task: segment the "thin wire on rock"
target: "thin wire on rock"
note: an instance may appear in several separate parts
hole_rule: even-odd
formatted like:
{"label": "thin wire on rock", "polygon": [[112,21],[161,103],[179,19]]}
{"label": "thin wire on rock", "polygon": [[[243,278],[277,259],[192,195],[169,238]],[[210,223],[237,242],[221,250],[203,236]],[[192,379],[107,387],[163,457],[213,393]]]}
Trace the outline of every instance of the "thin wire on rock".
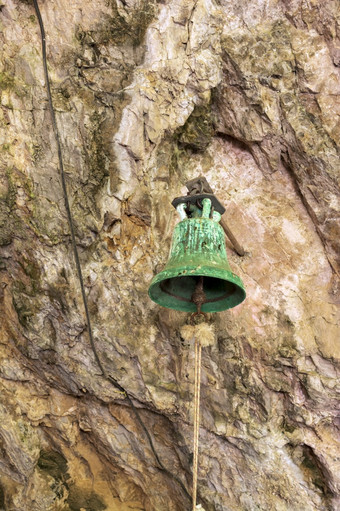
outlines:
{"label": "thin wire on rock", "polygon": [[76,242],[74,225],[67,190],[61,145],[52,98],[47,62],[46,45],[46,36],[43,22],[38,2],[37,0],[32,0],[38,20],[41,34],[42,57],[46,89],[53,130],[56,142],[64,200],[71,237],[71,241],[82,297],[85,313],[90,344],[96,361],[98,366],[106,380],[110,382],[126,399],[130,405],[138,422],[143,430],[150,445],[151,450],[158,464],[160,469],[180,485],[185,495],[190,499],[190,496],[182,481],[178,477],[173,474],[163,465],[153,444],[152,438],[131,398],[125,389],[110,375],[106,371],[102,364],[95,345],[85,288],[78,250]]}

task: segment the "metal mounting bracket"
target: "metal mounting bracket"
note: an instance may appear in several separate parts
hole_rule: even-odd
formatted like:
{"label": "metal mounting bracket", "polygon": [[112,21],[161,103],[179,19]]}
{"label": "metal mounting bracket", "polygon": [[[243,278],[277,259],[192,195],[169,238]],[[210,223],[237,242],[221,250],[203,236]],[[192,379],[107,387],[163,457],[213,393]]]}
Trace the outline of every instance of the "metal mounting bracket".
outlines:
{"label": "metal mounting bracket", "polygon": [[225,212],[225,208],[223,206],[219,201],[213,194],[207,193],[202,193],[202,194],[182,196],[176,198],[172,201],[172,205],[177,209],[178,204],[183,203],[187,204],[188,203],[197,205],[201,208],[200,204],[203,199],[206,198],[210,199],[215,211],[219,212],[221,215]]}

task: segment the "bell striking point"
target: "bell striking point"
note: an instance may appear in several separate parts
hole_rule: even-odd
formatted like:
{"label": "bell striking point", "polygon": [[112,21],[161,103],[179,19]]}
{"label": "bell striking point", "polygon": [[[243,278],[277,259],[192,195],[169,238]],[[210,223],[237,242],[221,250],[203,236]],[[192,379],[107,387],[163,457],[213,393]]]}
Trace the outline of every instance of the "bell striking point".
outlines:
{"label": "bell striking point", "polygon": [[175,227],[169,259],[164,269],[153,278],[149,290],[149,295],[151,299],[163,307],[186,312],[218,312],[234,307],[239,304],[245,299],[246,293],[241,279],[231,271],[227,258],[224,232],[219,222],[221,218],[221,213],[224,209],[214,196],[206,194],[196,195],[194,200],[190,197],[181,197],[172,201],[180,215],[181,220]]}

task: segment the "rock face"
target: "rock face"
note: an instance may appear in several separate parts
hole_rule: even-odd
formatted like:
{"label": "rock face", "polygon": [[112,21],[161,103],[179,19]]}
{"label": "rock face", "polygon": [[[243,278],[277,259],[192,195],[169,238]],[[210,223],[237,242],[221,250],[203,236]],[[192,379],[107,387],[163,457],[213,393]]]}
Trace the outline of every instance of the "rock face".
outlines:
{"label": "rock face", "polygon": [[0,113],[0,305],[1,309],[0,418],[0,509],[11,511],[96,511],[101,510],[190,511],[192,456],[193,349],[179,334],[188,316],[157,307],[147,296],[149,281],[165,265],[176,215],[170,204],[188,179],[204,174],[226,208],[229,225],[248,253],[240,258],[229,248],[231,268],[244,280],[248,299],[235,309],[214,315],[216,344],[203,350],[202,389],[202,423],[200,441],[199,501],[206,511],[336,511],[340,505],[339,425],[339,369],[338,280],[340,269],[339,186],[340,31],[338,6],[336,1],[270,0],[195,0],[73,0],[41,1],[53,101],[60,135],[70,201],[97,351],[105,372],[119,383],[119,388],[102,375],[89,342],[79,282],[73,256],[43,71],[40,33],[34,6],[30,0],[1,0],[0,5],[1,40],[0,73],[1,108]]}

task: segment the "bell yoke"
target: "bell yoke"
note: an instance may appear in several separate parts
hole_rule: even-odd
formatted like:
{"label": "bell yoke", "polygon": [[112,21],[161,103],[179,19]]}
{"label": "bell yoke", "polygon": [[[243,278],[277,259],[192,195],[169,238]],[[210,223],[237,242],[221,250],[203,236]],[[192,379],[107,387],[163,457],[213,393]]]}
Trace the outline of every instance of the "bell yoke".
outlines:
{"label": "bell yoke", "polygon": [[172,204],[178,212],[181,220],[175,227],[169,259],[164,269],[153,278],[149,290],[149,297],[161,306],[179,311],[204,313],[213,312],[219,312],[234,307],[239,304],[245,299],[246,293],[241,279],[231,271],[227,258],[224,232],[220,224],[221,217],[225,209],[214,195],[209,193],[195,193],[197,194],[175,198]]}

